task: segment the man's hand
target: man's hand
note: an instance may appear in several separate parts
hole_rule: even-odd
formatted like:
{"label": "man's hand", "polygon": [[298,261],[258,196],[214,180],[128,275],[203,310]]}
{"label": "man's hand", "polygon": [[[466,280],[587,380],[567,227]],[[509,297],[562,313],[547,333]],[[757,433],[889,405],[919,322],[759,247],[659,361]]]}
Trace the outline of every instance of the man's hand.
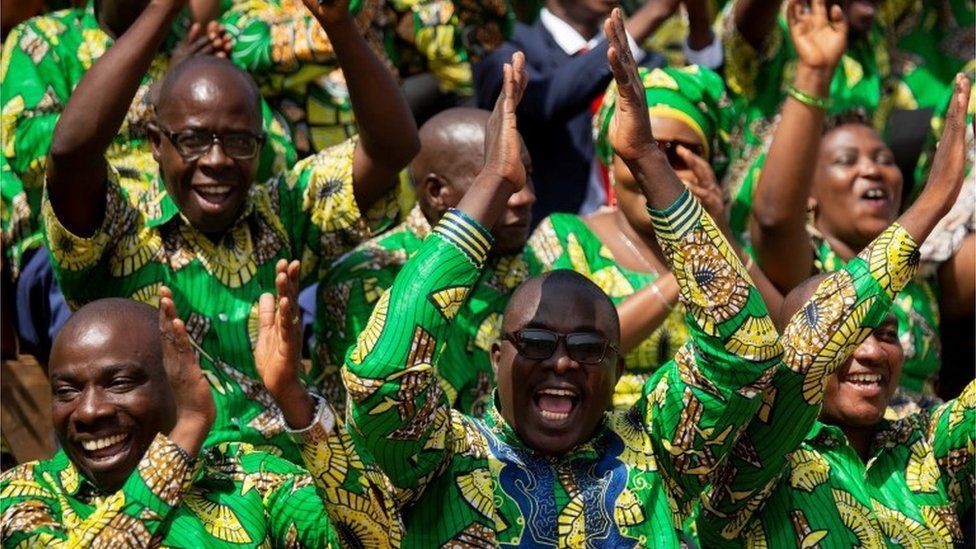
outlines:
{"label": "man's hand", "polygon": [[511,64],[507,63],[503,66],[504,76],[503,85],[487,125],[485,144],[485,170],[508,184],[513,194],[520,191],[526,185],[526,175],[521,156],[521,139],[517,129],[516,109],[521,99],[527,84],[527,77],[524,67],[524,55],[519,51],[513,55]]}
{"label": "man's hand", "polygon": [[314,403],[306,388],[299,378],[302,344],[301,318],[298,303],[300,262],[280,260],[276,266],[276,278],[277,304],[274,296],[268,293],[262,294],[259,303],[259,333],[254,352],[256,369],[264,384],[282,411],[286,421],[293,428],[304,428],[310,424],[314,415]]}
{"label": "man's hand", "polygon": [[159,324],[162,341],[164,367],[175,398],[177,417],[176,425],[169,435],[170,439],[178,445],[192,457],[196,456],[211,427],[215,417],[215,406],[208,381],[204,377],[193,351],[183,322],[177,316],[170,289],[162,285],[158,292],[160,300],[159,307]]}
{"label": "man's hand", "polygon": [[187,58],[199,55],[213,55],[224,58],[228,58],[232,48],[232,39],[223,26],[213,20],[205,25],[200,23],[193,23],[184,39],[173,49],[170,66],[175,66]]}
{"label": "man's hand", "polygon": [[349,0],[303,0],[306,7],[323,26],[334,23],[338,23],[346,19],[352,20],[352,16],[349,12]]}
{"label": "man's hand", "polygon": [[922,201],[944,207],[946,214],[955,202],[961,189],[966,167],[966,128],[967,107],[970,99],[971,85],[968,79],[962,74],[957,74],[942,134],[925,187],[916,202]]}
{"label": "man's hand", "polygon": [[645,93],[642,83],[638,75],[637,65],[629,48],[620,9],[616,7],[604,24],[604,29],[609,45],[607,56],[618,88],[618,96],[615,111],[608,130],[610,143],[615,153],[625,161],[636,160],[657,149],[650,124]]}
{"label": "man's hand", "polygon": [[807,0],[790,0],[787,10],[787,19],[792,40],[801,64],[809,68],[823,71],[832,75],[846,49],[848,28],[847,20],[841,7],[835,4],[828,10],[824,0],[809,0],[811,5],[807,6]]}

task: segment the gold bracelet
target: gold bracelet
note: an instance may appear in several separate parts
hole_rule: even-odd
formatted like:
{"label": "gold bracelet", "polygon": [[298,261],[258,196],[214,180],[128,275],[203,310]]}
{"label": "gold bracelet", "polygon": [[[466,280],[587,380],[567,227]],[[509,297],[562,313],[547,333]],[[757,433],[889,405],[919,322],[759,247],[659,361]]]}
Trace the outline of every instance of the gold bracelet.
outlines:
{"label": "gold bracelet", "polygon": [[803,104],[810,107],[820,109],[826,112],[830,106],[830,97],[818,97],[804,92],[791,85],[787,89],[788,95]]}
{"label": "gold bracelet", "polygon": [[665,306],[668,311],[673,311],[673,306],[667,299],[661,290],[657,285],[656,282],[650,284],[651,290]]}

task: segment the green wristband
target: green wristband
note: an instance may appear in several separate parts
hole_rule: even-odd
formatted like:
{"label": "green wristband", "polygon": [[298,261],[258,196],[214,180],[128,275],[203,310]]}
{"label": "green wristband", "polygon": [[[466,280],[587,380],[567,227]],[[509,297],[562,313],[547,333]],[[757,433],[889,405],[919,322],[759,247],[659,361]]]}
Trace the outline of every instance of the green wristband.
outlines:
{"label": "green wristband", "polygon": [[826,111],[830,108],[830,98],[817,97],[804,92],[791,85],[787,90],[788,95],[801,103],[810,107],[817,108]]}

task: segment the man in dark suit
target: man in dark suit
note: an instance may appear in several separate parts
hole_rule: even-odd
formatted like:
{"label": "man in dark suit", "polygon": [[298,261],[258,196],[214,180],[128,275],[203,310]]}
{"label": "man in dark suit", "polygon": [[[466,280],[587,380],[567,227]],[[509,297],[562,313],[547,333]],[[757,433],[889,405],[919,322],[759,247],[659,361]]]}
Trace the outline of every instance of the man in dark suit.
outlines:
{"label": "man in dark suit", "polygon": [[[601,205],[606,199],[593,162],[593,144],[591,124],[593,102],[601,97],[612,77],[607,60],[607,44],[602,32],[602,22],[617,4],[616,0],[547,0],[539,18],[532,26],[517,24],[511,39],[473,69],[478,107],[490,109],[501,88],[502,64],[518,49],[525,53],[529,82],[519,109],[519,127],[535,164],[534,177],[538,198],[533,211],[533,222],[537,223],[552,212],[588,213]],[[680,0],[647,0],[626,22],[632,52],[642,66],[656,67],[664,64],[662,55],[641,50],[638,45],[677,9]],[[705,24],[703,33],[713,42],[711,32]],[[693,37],[700,28],[692,28]]]}

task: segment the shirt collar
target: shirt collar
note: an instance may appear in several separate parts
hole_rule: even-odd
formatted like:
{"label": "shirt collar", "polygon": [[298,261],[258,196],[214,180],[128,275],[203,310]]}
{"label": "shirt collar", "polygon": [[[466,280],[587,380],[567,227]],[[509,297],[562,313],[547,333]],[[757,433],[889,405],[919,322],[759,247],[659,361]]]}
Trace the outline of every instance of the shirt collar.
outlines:
{"label": "shirt collar", "polygon": [[590,40],[587,40],[580,34],[568,23],[554,14],[546,8],[543,8],[540,14],[540,21],[543,26],[550,33],[557,44],[565,53],[572,56],[584,50],[592,49],[602,39],[604,35],[602,30]]}

